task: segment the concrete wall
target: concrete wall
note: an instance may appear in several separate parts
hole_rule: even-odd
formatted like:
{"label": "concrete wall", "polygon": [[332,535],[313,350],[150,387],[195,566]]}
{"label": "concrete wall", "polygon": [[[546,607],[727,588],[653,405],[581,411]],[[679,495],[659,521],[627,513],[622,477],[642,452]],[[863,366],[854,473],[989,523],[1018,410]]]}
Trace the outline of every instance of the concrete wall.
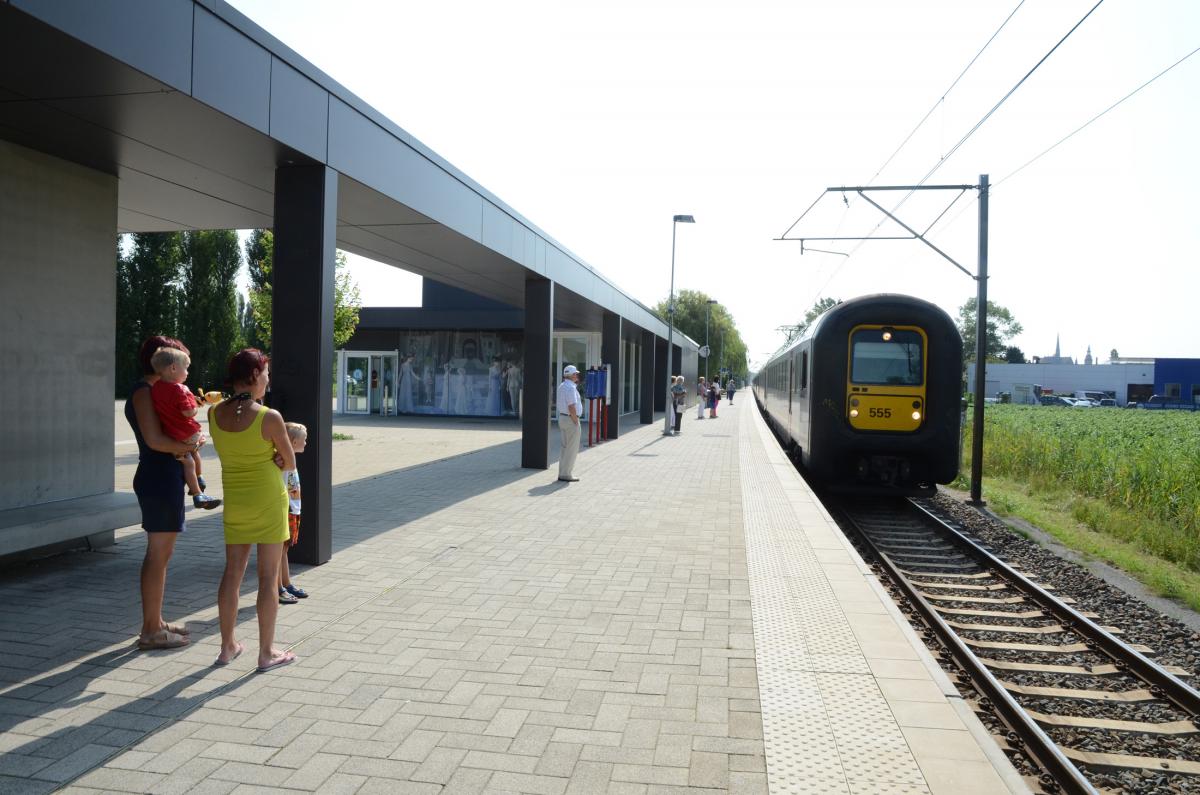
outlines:
{"label": "concrete wall", "polygon": [[0,140],[0,450],[0,511],[114,491],[113,373],[115,352],[115,281],[117,178],[29,150]]}

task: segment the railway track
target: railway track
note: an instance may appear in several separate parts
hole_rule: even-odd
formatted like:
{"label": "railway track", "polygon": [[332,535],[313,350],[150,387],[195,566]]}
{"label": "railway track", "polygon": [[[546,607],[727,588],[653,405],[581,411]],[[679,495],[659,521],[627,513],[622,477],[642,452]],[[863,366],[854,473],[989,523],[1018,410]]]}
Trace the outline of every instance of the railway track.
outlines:
{"label": "railway track", "polygon": [[1154,649],[1120,640],[1121,628],[1098,625],[1096,616],[1076,609],[1070,599],[1060,598],[1011,567],[921,503],[903,500],[850,503],[826,498],[830,510],[850,532],[906,610],[920,619],[923,637],[943,662],[954,663],[979,696],[973,706],[997,718],[1006,729],[998,741],[1007,752],[1025,754],[1040,772],[1032,786],[1048,793],[1097,793],[1111,786],[1105,774],[1112,771],[1153,771],[1148,792],[1200,793],[1200,694],[1181,679],[1189,672],[1153,662]]}

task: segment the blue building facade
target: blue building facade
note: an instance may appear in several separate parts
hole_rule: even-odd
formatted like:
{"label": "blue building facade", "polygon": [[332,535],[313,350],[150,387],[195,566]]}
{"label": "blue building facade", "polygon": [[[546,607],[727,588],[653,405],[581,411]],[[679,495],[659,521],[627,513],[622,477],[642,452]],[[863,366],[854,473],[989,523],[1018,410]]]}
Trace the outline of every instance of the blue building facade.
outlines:
{"label": "blue building facade", "polygon": [[1154,394],[1176,399],[1184,403],[1200,404],[1200,359],[1192,358],[1156,358],[1154,366]]}

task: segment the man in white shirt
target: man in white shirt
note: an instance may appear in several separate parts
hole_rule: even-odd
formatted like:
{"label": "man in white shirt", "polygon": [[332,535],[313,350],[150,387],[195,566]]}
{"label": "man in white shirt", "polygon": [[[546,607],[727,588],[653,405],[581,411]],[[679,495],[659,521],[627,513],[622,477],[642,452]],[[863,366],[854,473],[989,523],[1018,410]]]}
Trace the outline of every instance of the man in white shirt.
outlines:
{"label": "man in white shirt", "polygon": [[577,389],[578,369],[573,365],[567,365],[563,371],[563,381],[558,385],[556,407],[562,447],[559,464],[559,481],[576,482],[580,479],[572,474],[580,443],[580,418],[582,411],[582,402]]}

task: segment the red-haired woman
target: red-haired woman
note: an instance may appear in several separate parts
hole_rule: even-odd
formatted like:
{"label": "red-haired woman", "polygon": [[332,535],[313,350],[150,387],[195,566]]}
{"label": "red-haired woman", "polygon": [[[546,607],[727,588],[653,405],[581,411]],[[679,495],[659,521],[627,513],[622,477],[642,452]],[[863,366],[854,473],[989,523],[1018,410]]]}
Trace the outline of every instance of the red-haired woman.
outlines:
{"label": "red-haired woman", "polygon": [[[234,636],[241,585],[252,545],[257,545],[259,647],[257,665],[260,673],[296,661],[295,653],[277,651],[273,645],[278,606],[277,584],[283,543],[289,539],[287,481],[295,476],[296,459],[281,414],[260,404],[269,384],[269,359],[260,351],[249,347],[234,355],[229,364],[227,382],[233,396],[209,410],[209,432],[222,463],[226,565],[217,596],[222,647],[215,665],[224,666],[241,654],[243,647]],[[275,457],[281,457],[284,474],[282,479]]]}
{"label": "red-haired woman", "polygon": [[139,457],[133,485],[141,510],[143,528],[146,532],[147,546],[141,569],[140,584],[143,620],[137,647],[146,650],[182,647],[188,643],[186,626],[168,624],[163,620],[162,609],[167,569],[178,535],[184,528],[184,482],[182,465],[177,456],[197,451],[204,442],[203,435],[193,444],[175,440],[164,433],[151,398],[151,387],[158,379],[150,360],[159,348],[175,348],[187,354],[189,349],[176,339],[156,335],[145,339],[137,356],[144,377],[133,385],[124,407],[124,414],[133,431],[138,445]]}

